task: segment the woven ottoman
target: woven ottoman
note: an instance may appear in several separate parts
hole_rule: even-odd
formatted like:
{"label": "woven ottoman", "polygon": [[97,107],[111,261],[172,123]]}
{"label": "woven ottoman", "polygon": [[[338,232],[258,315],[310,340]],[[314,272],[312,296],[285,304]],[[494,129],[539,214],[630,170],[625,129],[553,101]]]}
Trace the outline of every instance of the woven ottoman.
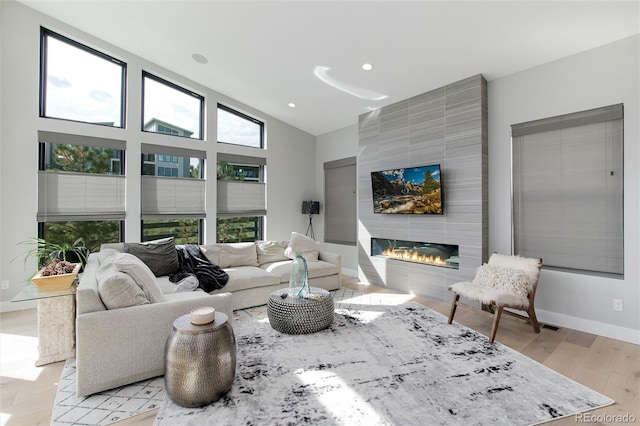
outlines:
{"label": "woven ottoman", "polygon": [[288,288],[275,291],[270,295],[267,308],[268,317],[272,328],[282,333],[291,334],[307,334],[316,332],[327,328],[333,322],[334,316],[334,305],[331,293],[323,289],[319,288],[311,287],[309,293],[319,295],[319,300],[288,296]]}

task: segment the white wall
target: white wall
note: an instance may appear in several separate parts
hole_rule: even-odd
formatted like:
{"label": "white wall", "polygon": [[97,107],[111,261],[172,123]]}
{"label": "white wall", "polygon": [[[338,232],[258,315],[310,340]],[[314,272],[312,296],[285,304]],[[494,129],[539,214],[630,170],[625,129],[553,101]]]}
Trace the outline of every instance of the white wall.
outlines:
{"label": "white wall", "polygon": [[[604,335],[640,344],[640,278],[639,261],[640,237],[638,221],[640,217],[639,138],[639,69],[640,36],[636,36],[489,82],[488,87],[489,123],[489,251],[507,252],[511,251],[510,180],[510,125],[523,122],[619,103],[624,103],[624,206],[625,272],[623,280],[546,270],[542,270],[536,300],[536,310],[541,321]],[[613,298],[624,300],[624,312],[612,311]]]}
{"label": "white wall", "polygon": [[[266,238],[284,240],[289,238],[292,230],[305,233],[308,218],[300,213],[300,202],[315,195],[315,175],[311,171],[315,166],[315,137],[200,85],[13,1],[2,1],[1,34],[1,108],[3,112],[0,123],[0,244],[0,280],[9,280],[10,288],[0,293],[1,311],[25,308],[23,303],[9,303],[35,270],[35,264],[23,266],[22,258],[11,260],[25,248],[16,246],[21,242],[37,236],[36,210],[37,206],[37,188],[36,184],[38,157],[37,130],[73,133],[127,140],[127,216],[125,231],[126,241],[140,241],[140,227],[140,146],[141,142],[183,146],[187,148],[206,150],[208,159],[206,205],[208,217],[205,233],[205,242],[215,241],[216,184],[214,167],[217,151],[267,157],[267,219]],[[39,61],[40,25],[127,62],[128,87],[127,130],[38,117]],[[143,69],[206,96],[206,116],[207,140],[202,141],[145,133],[139,130],[141,106],[141,73]],[[218,101],[264,121],[266,126],[267,149],[263,150],[216,143],[216,105]]]}
{"label": "white wall", "polygon": [[[328,133],[321,135],[316,138],[316,187],[317,199],[321,201],[321,206],[324,205],[324,172],[323,165],[325,162],[337,160],[350,157],[357,156],[358,142],[358,126],[356,124]],[[353,246],[327,243],[323,243],[323,247],[328,251],[341,254],[342,258],[342,265],[343,273],[355,277],[358,275],[358,262],[357,247]],[[323,241],[324,237],[324,220],[322,207],[319,215],[314,218],[314,228],[316,239]]]}

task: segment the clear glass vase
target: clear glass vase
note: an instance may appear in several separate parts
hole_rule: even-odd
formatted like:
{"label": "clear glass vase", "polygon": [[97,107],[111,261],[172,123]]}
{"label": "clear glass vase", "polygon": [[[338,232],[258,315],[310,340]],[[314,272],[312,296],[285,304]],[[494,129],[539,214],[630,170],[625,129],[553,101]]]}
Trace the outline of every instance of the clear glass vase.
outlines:
{"label": "clear glass vase", "polygon": [[303,256],[301,251],[297,251],[294,259],[291,265],[290,274],[290,278],[288,294],[291,297],[304,297],[310,293],[308,278],[308,272],[306,260]]}

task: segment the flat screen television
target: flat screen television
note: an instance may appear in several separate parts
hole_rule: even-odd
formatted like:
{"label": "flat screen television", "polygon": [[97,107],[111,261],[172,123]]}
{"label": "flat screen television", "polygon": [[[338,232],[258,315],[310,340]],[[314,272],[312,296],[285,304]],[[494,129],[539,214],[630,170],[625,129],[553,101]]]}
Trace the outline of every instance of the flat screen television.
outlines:
{"label": "flat screen television", "polygon": [[430,214],[443,215],[443,194],[441,180],[441,170],[439,164],[402,168],[371,172],[374,213],[391,214],[416,214],[425,215]]}

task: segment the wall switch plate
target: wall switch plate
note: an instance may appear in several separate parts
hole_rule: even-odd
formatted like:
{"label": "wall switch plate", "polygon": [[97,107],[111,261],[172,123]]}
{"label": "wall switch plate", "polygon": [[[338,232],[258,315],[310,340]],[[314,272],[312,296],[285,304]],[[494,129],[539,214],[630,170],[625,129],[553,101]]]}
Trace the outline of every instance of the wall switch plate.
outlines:
{"label": "wall switch plate", "polygon": [[9,289],[9,280],[5,280],[1,281],[1,289],[4,290]]}
{"label": "wall switch plate", "polygon": [[619,299],[613,299],[613,310],[616,311],[623,311],[623,300]]}

